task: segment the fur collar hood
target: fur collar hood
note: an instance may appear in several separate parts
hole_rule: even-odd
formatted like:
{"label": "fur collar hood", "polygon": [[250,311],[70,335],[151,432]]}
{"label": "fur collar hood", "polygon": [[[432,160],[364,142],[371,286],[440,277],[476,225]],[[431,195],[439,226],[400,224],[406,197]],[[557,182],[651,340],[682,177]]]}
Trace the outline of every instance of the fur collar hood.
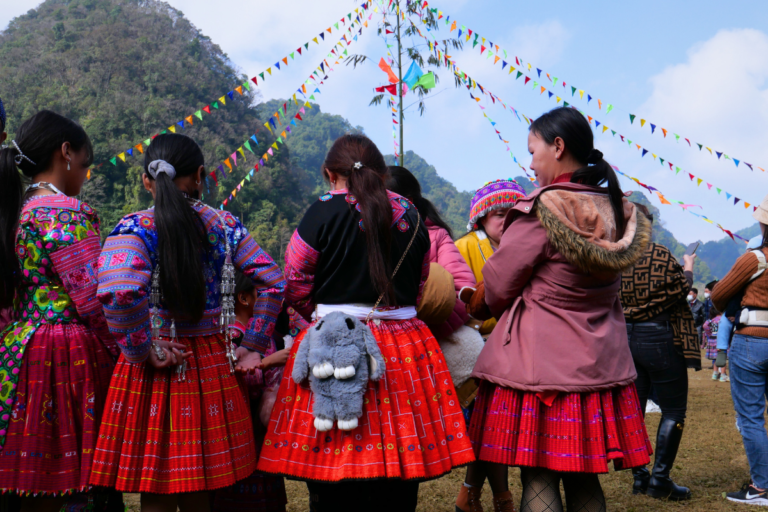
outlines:
{"label": "fur collar hood", "polygon": [[[546,231],[549,242],[567,261],[585,272],[621,272],[633,266],[644,253],[651,239],[651,222],[636,210],[634,204],[624,199],[624,216],[626,224],[623,236],[617,240],[617,230],[609,197],[603,188],[569,183],[561,183],[542,188],[518,202],[513,210],[518,214],[535,213]],[[507,226],[514,217],[508,216]]]}

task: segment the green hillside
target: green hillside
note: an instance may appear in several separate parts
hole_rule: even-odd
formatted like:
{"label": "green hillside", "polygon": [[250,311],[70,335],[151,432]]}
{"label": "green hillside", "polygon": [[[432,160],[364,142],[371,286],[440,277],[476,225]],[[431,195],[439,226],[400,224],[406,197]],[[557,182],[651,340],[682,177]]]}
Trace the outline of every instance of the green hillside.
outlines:
{"label": "green hillside", "polygon": [[[8,113],[9,136],[20,122],[41,109],[50,109],[79,121],[93,140],[97,164],[102,162],[82,194],[101,213],[103,230],[107,231],[126,213],[148,206],[151,198],[140,186],[141,156],[111,164],[108,159],[207,105],[214,98],[219,98],[248,78],[239,74],[220,48],[185,19],[182,13],[157,0],[46,0],[37,8],[13,20],[0,37],[0,93]],[[304,210],[311,192],[304,173],[291,165],[288,152],[280,151],[235,201],[232,209],[255,231],[255,236],[271,254],[279,255]],[[253,151],[261,155],[273,141],[253,104],[254,94],[245,90],[243,95],[235,94],[202,120],[183,130],[201,145],[207,162],[220,162],[255,132],[260,143]],[[252,155],[248,162],[227,175],[220,190],[213,187],[205,200],[216,205],[245,175],[253,163]]]}

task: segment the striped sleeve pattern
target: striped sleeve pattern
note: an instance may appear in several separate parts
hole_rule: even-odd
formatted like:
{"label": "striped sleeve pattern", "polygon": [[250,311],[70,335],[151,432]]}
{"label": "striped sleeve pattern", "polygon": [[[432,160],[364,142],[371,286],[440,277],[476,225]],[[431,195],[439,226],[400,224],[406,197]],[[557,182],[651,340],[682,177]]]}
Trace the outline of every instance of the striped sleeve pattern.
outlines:
{"label": "striped sleeve pattern", "polygon": [[151,262],[147,248],[142,238],[134,234],[127,233],[108,237],[99,259],[98,289],[97,294],[99,301],[103,304],[108,326],[114,335],[123,354],[128,361],[140,362],[146,359],[151,345],[149,302],[148,298],[151,275]]}
{"label": "striped sleeve pattern", "polygon": [[281,310],[286,286],[285,279],[281,270],[268,254],[256,243],[244,227],[238,225],[241,235],[236,251],[234,265],[253,280],[257,291],[257,297],[254,307],[254,315],[249,324],[241,345],[250,350],[264,354],[270,347],[277,317]]}
{"label": "striped sleeve pattern", "polygon": [[305,318],[309,318],[314,307],[312,296],[315,274],[321,253],[313,248],[303,240],[297,231],[295,231],[286,250],[285,260],[286,264],[285,272],[287,281],[286,298],[291,306]]}

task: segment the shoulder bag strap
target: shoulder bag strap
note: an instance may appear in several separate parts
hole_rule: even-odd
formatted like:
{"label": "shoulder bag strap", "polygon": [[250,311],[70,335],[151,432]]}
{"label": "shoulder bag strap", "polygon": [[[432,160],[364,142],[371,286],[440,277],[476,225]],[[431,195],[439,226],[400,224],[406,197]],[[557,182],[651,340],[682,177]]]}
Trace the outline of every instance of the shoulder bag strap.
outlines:
{"label": "shoulder bag strap", "polygon": [[[416,210],[417,216],[417,224],[413,234],[405,250],[391,276],[387,288],[392,283],[396,275],[411,247],[416,237],[418,230],[420,226],[421,218],[418,210]],[[371,311],[366,318],[365,322],[368,323],[370,320],[371,316],[376,310],[383,299],[386,293],[386,291],[381,294],[376,302],[373,307]]]}

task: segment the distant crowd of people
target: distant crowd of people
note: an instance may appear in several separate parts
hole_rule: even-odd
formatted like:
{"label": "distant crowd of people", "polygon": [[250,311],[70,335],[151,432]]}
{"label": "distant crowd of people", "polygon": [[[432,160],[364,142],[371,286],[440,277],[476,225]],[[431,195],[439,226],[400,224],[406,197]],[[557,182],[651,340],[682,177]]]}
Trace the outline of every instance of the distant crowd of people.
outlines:
{"label": "distant crowd of people", "polygon": [[[701,350],[712,364],[713,380],[729,382],[750,468],[750,482],[727,499],[768,506],[768,437],[763,423],[768,379],[768,196],[754,214],[764,235],[721,281],[707,284],[702,302],[693,286],[694,255],[677,256],[652,240],[653,216],[645,206],[626,200],[613,169],[595,146],[588,121],[573,108],[557,108],[532,121],[527,143],[539,187],[529,195],[511,178],[486,182],[472,197],[466,235],[457,237],[422,191],[418,179],[404,167],[389,167],[373,142],[363,135],[344,135],[333,143],[320,170],[330,189],[310,205],[289,243],[282,270],[235,216],[201,202],[206,165],[200,147],[185,134],[160,134],[145,150],[141,181],[155,206],[127,214],[114,226],[103,227],[95,210],[78,199],[94,156],[90,139],[79,124],[51,111],[41,111],[22,123],[0,154],[0,273],[0,478],[4,511],[123,510],[122,493],[140,493],[142,511],[286,510],[285,477],[306,482],[310,511],[415,511],[421,483],[466,466],[466,476],[455,501],[456,512],[481,512],[483,484],[488,480],[495,512],[604,511],[607,507],[598,474],[630,468],[634,493],[665,500],[688,501],[693,493],[671,480],[686,421],[689,369],[701,370]],[[646,432],[645,410],[651,396],[662,410],[654,445]],[[511,495],[508,468],[519,467],[523,496]],[[6,140],[4,111],[0,101],[0,143]]]}

